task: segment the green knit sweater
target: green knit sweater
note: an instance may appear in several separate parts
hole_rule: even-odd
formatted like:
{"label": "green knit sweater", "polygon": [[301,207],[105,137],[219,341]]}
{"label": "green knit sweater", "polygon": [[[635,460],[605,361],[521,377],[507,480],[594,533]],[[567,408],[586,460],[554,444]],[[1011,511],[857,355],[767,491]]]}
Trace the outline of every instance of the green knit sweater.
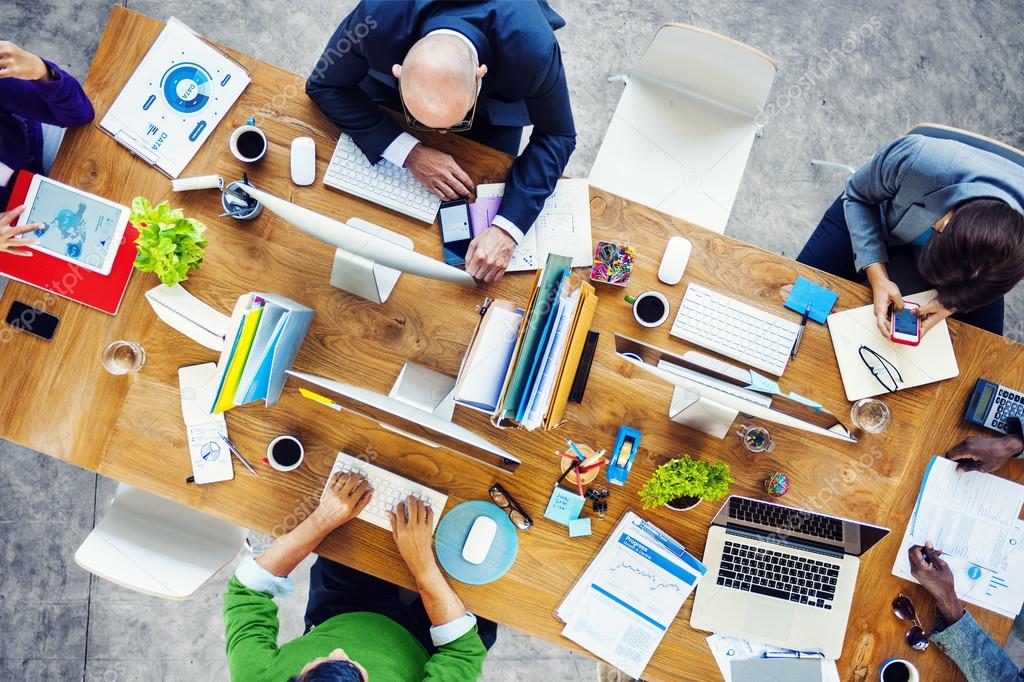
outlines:
{"label": "green knit sweater", "polygon": [[285,682],[313,659],[325,656],[340,646],[355,661],[364,666],[372,682],[398,682],[428,680],[443,682],[475,681],[480,676],[486,650],[474,628],[458,639],[441,647],[431,657],[416,638],[403,627],[383,615],[363,612],[338,615],[317,626],[310,632],[280,647],[277,643],[278,629],[277,607],[270,594],[246,588],[234,576],[229,583],[225,599],[226,650],[232,680],[238,682]]}

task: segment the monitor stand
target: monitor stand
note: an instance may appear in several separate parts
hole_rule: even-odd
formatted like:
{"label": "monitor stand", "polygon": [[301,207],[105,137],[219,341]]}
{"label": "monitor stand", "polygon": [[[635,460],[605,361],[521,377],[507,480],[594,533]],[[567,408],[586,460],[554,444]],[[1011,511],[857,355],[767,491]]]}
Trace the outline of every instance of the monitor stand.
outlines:
{"label": "monitor stand", "polygon": [[[388,299],[401,275],[401,271],[384,266],[364,257],[339,248],[335,253],[330,278],[330,285],[375,303],[382,304]],[[350,218],[345,224],[368,233],[368,239],[381,238],[410,250],[414,250],[413,240],[405,236],[379,227],[357,218]]]}
{"label": "monitor stand", "polygon": [[710,400],[704,399],[696,393],[677,387],[673,391],[671,404],[669,410],[669,417],[671,421],[684,425],[717,438],[724,438],[729,432],[731,426],[739,412]]}
{"label": "monitor stand", "polygon": [[407,362],[400,372],[389,394],[391,398],[426,412],[431,413],[448,421],[452,420],[455,404],[454,399],[455,379],[447,375],[415,363]]}

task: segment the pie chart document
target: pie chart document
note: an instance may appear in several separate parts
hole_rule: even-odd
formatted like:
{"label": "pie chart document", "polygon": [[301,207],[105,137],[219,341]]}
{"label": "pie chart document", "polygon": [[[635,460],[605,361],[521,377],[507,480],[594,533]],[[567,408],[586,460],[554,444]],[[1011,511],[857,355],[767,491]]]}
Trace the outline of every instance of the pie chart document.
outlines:
{"label": "pie chart document", "polygon": [[179,176],[249,83],[249,75],[243,67],[212,46],[183,23],[172,16],[101,121],[100,127],[136,154],[172,178]]}

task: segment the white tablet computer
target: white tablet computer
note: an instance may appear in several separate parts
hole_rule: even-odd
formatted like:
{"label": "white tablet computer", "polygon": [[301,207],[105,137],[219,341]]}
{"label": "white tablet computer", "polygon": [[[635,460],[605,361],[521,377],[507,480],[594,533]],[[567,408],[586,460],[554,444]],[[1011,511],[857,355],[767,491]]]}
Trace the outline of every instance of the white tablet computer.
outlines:
{"label": "white tablet computer", "polygon": [[30,247],[105,275],[110,273],[118,248],[128,222],[129,208],[36,174],[32,181],[25,200],[26,209],[19,218],[18,225],[40,223],[43,227],[24,236],[37,238],[40,242]]}

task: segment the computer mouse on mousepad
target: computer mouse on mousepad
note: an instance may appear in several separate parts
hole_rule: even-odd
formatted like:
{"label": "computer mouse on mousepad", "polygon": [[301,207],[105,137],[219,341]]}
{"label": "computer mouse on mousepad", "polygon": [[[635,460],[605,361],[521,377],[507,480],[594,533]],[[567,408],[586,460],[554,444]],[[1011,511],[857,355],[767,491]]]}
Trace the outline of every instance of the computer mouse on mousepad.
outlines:
{"label": "computer mouse on mousepad", "polygon": [[733,682],[822,682],[822,659],[769,658],[771,659],[731,660],[731,677]]}

